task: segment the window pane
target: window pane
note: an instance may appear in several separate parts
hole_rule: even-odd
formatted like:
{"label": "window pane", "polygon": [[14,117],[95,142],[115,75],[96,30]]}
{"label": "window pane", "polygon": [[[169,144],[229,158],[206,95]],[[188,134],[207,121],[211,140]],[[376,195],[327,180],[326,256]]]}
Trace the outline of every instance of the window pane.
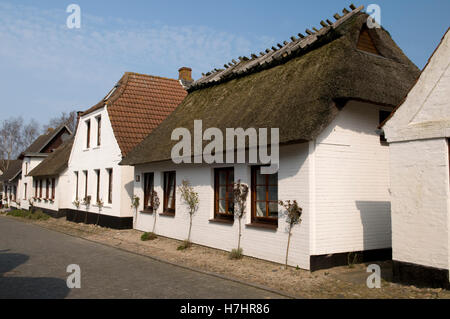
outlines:
{"label": "window pane", "polygon": [[268,180],[269,185],[277,185],[278,183],[278,174],[276,173],[277,174],[272,174],[268,175],[268,178],[269,182]]}
{"label": "window pane", "polygon": [[260,200],[265,201],[266,199],[266,186],[257,186],[256,189],[256,200]]}
{"label": "window pane", "polygon": [[256,216],[259,217],[265,217],[266,213],[266,202],[256,202]]}
{"label": "window pane", "polygon": [[256,181],[257,185],[265,185],[266,183],[266,175],[262,175],[259,167],[255,172],[256,174]]}
{"label": "window pane", "polygon": [[219,173],[219,185],[226,185],[226,171],[222,170],[220,170]]}
{"label": "window pane", "polygon": [[269,217],[277,218],[278,216],[278,203],[276,202],[269,202]]}
{"label": "window pane", "polygon": [[218,203],[218,209],[219,213],[225,213],[226,211],[226,204],[225,200],[219,200]]}
{"label": "window pane", "polygon": [[278,201],[278,187],[276,186],[269,186],[268,189],[268,196],[270,201]]}
{"label": "window pane", "polygon": [[219,189],[219,199],[226,199],[226,187],[224,186],[220,186]]}
{"label": "window pane", "polygon": [[229,172],[228,180],[228,184],[230,184],[232,188],[232,184],[234,183],[234,169],[231,169],[227,172]]}

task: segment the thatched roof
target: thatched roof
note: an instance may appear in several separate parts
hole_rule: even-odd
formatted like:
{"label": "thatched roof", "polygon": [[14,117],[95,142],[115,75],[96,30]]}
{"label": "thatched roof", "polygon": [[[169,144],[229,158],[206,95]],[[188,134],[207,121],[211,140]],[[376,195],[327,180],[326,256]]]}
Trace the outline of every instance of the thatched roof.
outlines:
{"label": "thatched roof", "polygon": [[10,160],[8,169],[1,175],[0,176],[0,182],[6,182],[10,181],[16,177],[17,177],[18,173],[20,173],[22,168],[22,160]]}
{"label": "thatched roof", "polygon": [[[183,127],[190,130],[193,137],[193,121],[200,118],[203,122],[203,128],[216,127],[225,132],[225,128],[280,128],[280,144],[312,140],[334,119],[347,100],[354,99],[395,107],[419,75],[419,70],[403,53],[383,28],[367,30],[381,56],[358,50],[357,45],[360,32],[364,29],[368,16],[356,8],[351,11],[344,11],[344,17],[337,16],[337,23],[324,26],[321,30],[301,39],[295,39],[277,51],[268,53],[269,57],[246,59],[241,57],[241,62],[225,70],[210,74],[197,81],[190,87],[188,95],[178,108],[156,129],[127,155],[121,164],[132,165],[171,159],[171,149],[178,141],[171,141],[171,133],[176,128]],[[259,64],[264,58],[266,62]]]}
{"label": "thatched roof", "polygon": [[59,147],[37,166],[32,170],[28,174],[28,176],[39,177],[50,176],[54,176],[58,175],[62,172],[68,167],[68,163],[71,151],[73,144],[74,138],[72,137]]}

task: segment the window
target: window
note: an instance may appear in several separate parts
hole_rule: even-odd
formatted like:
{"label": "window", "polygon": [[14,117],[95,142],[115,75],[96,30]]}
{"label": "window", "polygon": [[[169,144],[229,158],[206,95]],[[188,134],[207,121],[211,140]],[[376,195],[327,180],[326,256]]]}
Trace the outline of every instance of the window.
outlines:
{"label": "window", "polygon": [[52,189],[52,194],[51,199],[54,200],[55,198],[55,190],[56,184],[55,186],[56,182],[54,177],[51,181]]}
{"label": "window", "polygon": [[252,183],[251,187],[252,193],[251,195],[252,199],[252,222],[257,222],[277,224],[278,218],[278,174],[261,174],[261,167],[252,167]]}
{"label": "window", "polygon": [[28,173],[28,162],[26,162],[25,165],[25,175],[29,174]]}
{"label": "window", "polygon": [[91,124],[89,119],[87,122],[86,120],[86,148],[90,148],[90,138]]}
{"label": "window", "polygon": [[233,194],[234,172],[234,168],[219,168],[214,171],[215,180],[214,184],[215,196],[215,205],[214,218],[221,218],[233,220],[234,218],[234,198]]}
{"label": "window", "polygon": [[46,195],[45,199],[49,199],[49,192],[50,180],[48,179],[46,179]]}
{"label": "window", "polygon": [[96,178],[97,182],[95,183],[97,183],[96,188],[96,201],[98,202],[100,199],[100,170],[95,170]]}
{"label": "window", "polygon": [[154,174],[152,173],[145,173],[144,175],[143,173],[144,185],[144,211],[152,211],[153,207],[152,198],[152,192],[154,188]]}
{"label": "window", "polygon": [[173,171],[169,172],[164,172],[164,213],[173,214],[175,214],[175,193],[176,173]]}
{"label": "window", "polygon": [[39,181],[39,198],[42,198],[42,185],[43,187],[42,183],[42,179],[40,180]]}
{"label": "window", "polygon": [[101,116],[99,116],[96,118],[97,122],[97,146],[100,146],[101,144]]}
{"label": "window", "polygon": [[85,187],[84,198],[86,199],[88,195],[88,171],[84,171],[85,181]]}
{"label": "window", "polygon": [[111,169],[107,169],[108,175],[108,203],[110,204],[112,203],[112,199],[113,179],[113,170]]}
{"label": "window", "polygon": [[34,180],[35,188],[35,198],[38,198],[38,180]]}
{"label": "window", "polygon": [[76,184],[75,195],[75,200],[76,200],[78,201],[79,196],[78,198],[79,182],[79,175],[78,171],[76,172],[75,173]]}
{"label": "window", "polygon": [[[390,111],[386,111],[380,110],[379,113],[379,123],[380,125],[389,117],[391,113]],[[387,143],[387,141],[385,137],[384,133],[380,135],[380,142],[383,143]]]}
{"label": "window", "polygon": [[27,183],[24,183],[24,198],[26,201],[27,197]]}

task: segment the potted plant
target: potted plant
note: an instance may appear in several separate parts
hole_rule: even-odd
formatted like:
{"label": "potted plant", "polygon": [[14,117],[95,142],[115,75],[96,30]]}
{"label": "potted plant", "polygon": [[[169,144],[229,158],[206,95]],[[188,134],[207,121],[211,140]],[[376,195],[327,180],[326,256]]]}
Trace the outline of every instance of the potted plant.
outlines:
{"label": "potted plant", "polygon": [[75,199],[72,203],[77,209],[78,210],[80,206],[80,204],[81,204],[79,200],[76,199],[76,201]]}
{"label": "potted plant", "polygon": [[84,196],[83,202],[82,204],[86,206],[88,208],[90,205],[91,201],[91,197],[90,195],[85,197]]}

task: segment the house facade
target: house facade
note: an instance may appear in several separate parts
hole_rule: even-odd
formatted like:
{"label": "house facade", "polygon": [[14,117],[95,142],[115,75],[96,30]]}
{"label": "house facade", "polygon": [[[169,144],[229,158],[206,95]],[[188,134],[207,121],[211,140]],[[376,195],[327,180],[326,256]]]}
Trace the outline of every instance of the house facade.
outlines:
{"label": "house facade", "polygon": [[28,174],[73,135],[72,133],[66,125],[61,125],[55,129],[49,129],[46,133],[39,136],[25,151],[21,153],[18,159],[22,161],[21,171],[20,173],[18,185],[17,201],[22,209],[29,209],[35,198],[37,200],[50,201],[52,192],[55,187],[52,179],[47,179],[36,181],[30,176]]}
{"label": "house facade", "polygon": [[72,148],[68,163],[67,178],[68,182],[64,184],[64,190],[67,194],[66,202],[61,203],[60,208],[70,221],[89,223],[116,228],[132,228],[133,216],[132,208],[134,168],[130,166],[119,166],[118,164],[127,153],[147,135],[169,114],[176,108],[187,94],[182,84],[184,80],[189,82],[189,78],[183,78],[180,70],[180,79],[176,80],[134,73],[126,73],[117,84],[107,95],[103,100],[80,115]]}
{"label": "house facade", "polygon": [[390,172],[391,178],[390,187],[392,206],[392,230],[394,274],[397,279],[404,282],[420,283],[438,287],[450,287],[449,278],[450,256],[450,194],[449,190],[450,156],[450,63],[450,32],[448,30],[417,81],[403,102],[386,122],[382,128],[390,145]]}
{"label": "house facade", "polygon": [[69,183],[68,162],[73,143],[73,137],[67,140],[40,163],[28,172],[27,177],[32,178],[32,183],[33,187],[29,196],[31,196],[29,209],[39,209],[51,216],[57,218],[65,216],[64,211],[59,209],[69,201],[68,197],[67,186]]}
{"label": "house facade", "polygon": [[10,160],[8,166],[0,177],[0,181],[2,182],[2,206],[6,206],[15,208],[20,206],[19,205],[17,196],[19,187],[19,182],[21,174],[22,162],[21,160]]}
{"label": "house facade", "polygon": [[[182,240],[187,238],[189,215],[177,188],[186,179],[199,195],[199,209],[193,220],[191,240],[195,243],[228,251],[237,247],[238,229],[231,192],[233,183],[239,180],[250,187],[242,231],[241,245],[245,255],[284,263],[288,226],[278,200],[296,200],[303,209],[302,223],[293,230],[288,264],[305,269],[315,270],[349,262],[349,253],[356,253],[361,260],[391,258],[391,232],[389,190],[389,149],[384,139],[377,131],[379,125],[400,101],[419,74],[418,70],[396,45],[384,29],[369,29],[366,24],[368,16],[353,6],[332,23],[328,20],[315,32],[307,30],[308,36],[301,35],[250,58],[244,57],[225,65],[225,69],[209,72],[190,86],[185,100],[166,120],[128,154],[120,164],[135,166],[134,193],[141,199],[135,224],[138,230],[152,231],[156,219],[156,234]],[[206,130],[217,127],[224,135],[228,128],[255,129],[279,129],[279,167],[276,173],[264,174],[262,168],[267,163],[260,159],[237,164],[223,161],[222,148],[214,148],[215,163],[198,163],[186,153],[184,164],[174,159],[172,152],[177,143],[175,131],[178,127],[186,129],[193,136],[202,135],[204,150],[211,146],[208,142],[214,139]],[[155,215],[150,195],[154,189],[162,203]],[[231,149],[236,153],[252,149],[249,136],[248,141]],[[196,131],[195,123],[202,120],[204,133]]]}

